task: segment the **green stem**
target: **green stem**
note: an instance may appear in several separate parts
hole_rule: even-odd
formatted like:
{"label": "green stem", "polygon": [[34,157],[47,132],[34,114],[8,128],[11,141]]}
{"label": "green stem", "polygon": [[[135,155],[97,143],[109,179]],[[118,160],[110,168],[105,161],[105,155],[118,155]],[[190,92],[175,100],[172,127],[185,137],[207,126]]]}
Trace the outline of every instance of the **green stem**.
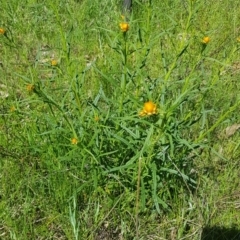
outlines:
{"label": "green stem", "polygon": [[73,126],[69,119],[67,117],[63,110],[58,104],[58,103],[54,101],[51,97],[47,96],[43,91],[39,89],[35,89],[35,93],[41,98],[42,98],[42,100],[48,104],[53,114],[53,111],[51,107],[51,105],[53,105],[61,112],[63,117],[75,136],[77,136]]}
{"label": "green stem", "polygon": [[135,221],[136,223],[136,239],[138,239],[139,232],[138,229],[138,220],[139,206],[139,202],[140,188],[141,172],[141,158],[140,156],[138,163],[138,172],[137,187],[136,203]]}
{"label": "green stem", "polygon": [[121,99],[119,111],[121,113],[123,108],[123,104],[125,97],[126,88],[127,74],[127,36],[126,32],[123,33],[124,39],[124,44],[123,53],[124,57],[123,66],[123,73],[121,83]]}

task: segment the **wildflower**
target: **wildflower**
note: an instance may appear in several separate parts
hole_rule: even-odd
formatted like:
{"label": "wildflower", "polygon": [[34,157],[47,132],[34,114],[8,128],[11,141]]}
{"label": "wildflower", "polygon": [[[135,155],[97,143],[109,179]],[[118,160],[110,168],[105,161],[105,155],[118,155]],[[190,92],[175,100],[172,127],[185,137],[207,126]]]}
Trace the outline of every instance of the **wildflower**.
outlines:
{"label": "wildflower", "polygon": [[240,37],[239,38],[238,36],[237,41],[240,42]]}
{"label": "wildflower", "polygon": [[74,137],[71,139],[71,144],[76,145],[77,145],[78,141],[78,139]]}
{"label": "wildflower", "polygon": [[151,101],[147,101],[149,102],[145,102],[144,105],[143,109],[142,110],[139,114],[139,116],[147,116],[145,115],[149,116],[155,114],[157,114],[157,109],[156,104],[155,104]]}
{"label": "wildflower", "polygon": [[4,35],[6,31],[4,30],[6,29],[0,28],[0,34]]}
{"label": "wildflower", "polygon": [[58,63],[57,60],[53,60],[55,59],[51,60],[51,66],[57,66]]}
{"label": "wildflower", "polygon": [[129,29],[129,24],[125,22],[121,23],[119,25],[122,32],[127,32]]}
{"label": "wildflower", "polygon": [[28,92],[32,92],[34,89],[34,85],[32,84],[28,84],[26,88]]}
{"label": "wildflower", "polygon": [[97,114],[94,118],[94,119],[97,123],[100,119],[98,115]]}
{"label": "wildflower", "polygon": [[108,194],[112,193],[111,192],[108,187],[107,185],[105,188],[105,192]]}
{"label": "wildflower", "polygon": [[10,112],[13,112],[17,109],[13,106],[10,107]]}
{"label": "wildflower", "polygon": [[202,39],[202,43],[204,44],[208,44],[210,41],[211,40],[210,37],[206,36]]}

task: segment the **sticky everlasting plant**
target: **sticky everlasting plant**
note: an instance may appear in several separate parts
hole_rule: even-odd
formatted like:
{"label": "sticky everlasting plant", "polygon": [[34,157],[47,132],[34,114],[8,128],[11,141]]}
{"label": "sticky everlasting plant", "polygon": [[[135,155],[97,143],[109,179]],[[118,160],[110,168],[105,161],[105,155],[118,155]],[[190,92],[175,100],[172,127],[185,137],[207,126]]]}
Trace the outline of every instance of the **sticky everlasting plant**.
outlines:
{"label": "sticky everlasting plant", "polygon": [[[107,1],[61,1],[60,5],[55,1],[45,0],[46,4],[32,5],[31,1],[20,2],[11,0],[1,2],[0,37],[0,90],[1,112],[0,163],[2,215],[1,235],[8,239],[50,239],[54,236],[60,239],[95,239],[99,238],[146,239],[150,237],[161,239],[200,239],[203,235],[201,226],[221,222],[222,213],[216,214],[216,204],[225,192],[234,193],[234,185],[238,186],[237,162],[239,158],[238,132],[228,139],[221,136],[227,126],[233,121],[239,121],[239,84],[238,57],[240,49],[240,34],[235,23],[239,15],[240,7],[225,14],[215,9],[220,6],[224,9],[237,5],[237,1],[216,1],[208,6],[208,12],[203,1],[135,1],[132,11],[123,11]],[[214,176],[225,175],[233,184],[222,184],[220,176],[215,182]],[[232,223],[235,218],[234,204],[232,204],[233,215],[223,217]],[[231,143],[228,153],[225,147],[229,139]],[[230,162],[220,156],[223,152]],[[231,172],[224,172],[228,165]],[[132,0],[120,0],[128,4]],[[216,166],[216,174],[210,174]],[[213,186],[217,186],[216,191],[211,191]],[[120,18],[120,13],[127,15]]]}

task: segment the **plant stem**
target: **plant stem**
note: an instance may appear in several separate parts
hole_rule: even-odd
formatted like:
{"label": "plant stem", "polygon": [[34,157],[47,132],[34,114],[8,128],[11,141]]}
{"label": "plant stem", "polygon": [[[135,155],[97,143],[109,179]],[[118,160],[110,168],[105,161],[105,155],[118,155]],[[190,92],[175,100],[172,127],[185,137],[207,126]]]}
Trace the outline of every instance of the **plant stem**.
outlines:
{"label": "plant stem", "polygon": [[139,235],[138,226],[138,218],[139,206],[139,202],[140,188],[141,172],[141,158],[140,156],[138,163],[138,172],[137,187],[136,202],[135,218],[136,226],[136,239],[138,239],[138,233]]}
{"label": "plant stem", "polygon": [[127,75],[127,36],[126,32],[123,33],[124,39],[124,45],[122,53],[123,53],[123,73],[121,81],[121,100],[120,104],[119,111],[121,114],[123,107],[123,102],[125,98],[126,85]]}

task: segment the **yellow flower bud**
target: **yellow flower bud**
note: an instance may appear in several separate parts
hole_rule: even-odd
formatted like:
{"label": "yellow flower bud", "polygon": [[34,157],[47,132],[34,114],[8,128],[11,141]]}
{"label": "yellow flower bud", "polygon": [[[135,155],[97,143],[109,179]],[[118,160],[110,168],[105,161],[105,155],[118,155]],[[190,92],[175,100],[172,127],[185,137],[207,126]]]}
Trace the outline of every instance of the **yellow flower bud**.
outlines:
{"label": "yellow flower bud", "polygon": [[125,22],[124,23],[120,23],[119,25],[122,32],[127,32],[129,29],[129,24]]}
{"label": "yellow flower bud", "polygon": [[202,41],[203,44],[208,44],[210,41],[211,40],[210,37],[206,36],[205,36]]}

